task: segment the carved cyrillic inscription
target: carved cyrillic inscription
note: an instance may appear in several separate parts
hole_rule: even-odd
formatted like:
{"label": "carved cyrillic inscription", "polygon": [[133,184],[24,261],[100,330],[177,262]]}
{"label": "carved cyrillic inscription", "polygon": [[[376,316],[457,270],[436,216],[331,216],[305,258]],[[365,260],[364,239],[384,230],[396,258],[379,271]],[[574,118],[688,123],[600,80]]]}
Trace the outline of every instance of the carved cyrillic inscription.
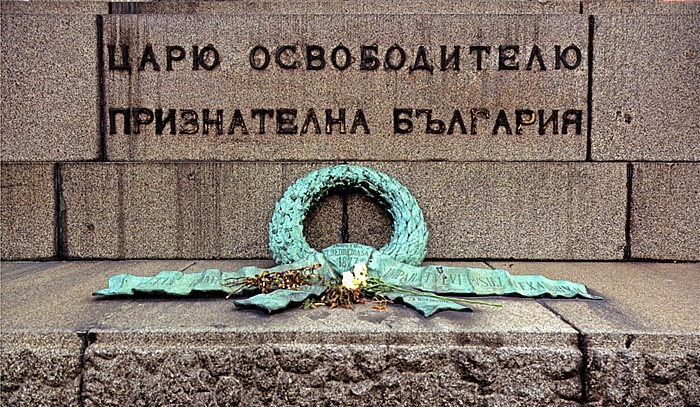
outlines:
{"label": "carved cyrillic inscription", "polygon": [[222,15],[135,15],[105,15],[102,48],[102,74],[104,90],[103,129],[108,158],[128,160],[291,159],[366,160],[583,160],[587,153],[589,53],[587,16],[394,15],[300,16]]}
{"label": "carved cyrillic inscription", "polygon": [[[557,44],[550,46],[548,51],[536,44],[527,47],[519,45],[441,45],[433,49],[422,45],[412,50],[398,44],[385,47],[377,45],[360,45],[352,49],[341,44],[331,47],[319,45],[304,45],[288,44],[276,46],[256,45],[250,48],[247,61],[251,69],[260,71],[275,68],[286,70],[304,69],[310,71],[333,69],[341,71],[351,68],[367,71],[376,71],[382,68],[391,71],[405,70],[411,73],[418,71],[432,74],[436,71],[450,71],[495,69],[499,71],[524,70],[573,70],[581,67],[582,57],[581,48],[575,44],[564,46]],[[149,43],[136,56],[131,55],[129,44],[108,44],[107,51],[110,71],[132,72],[135,65],[138,71],[151,70],[159,72],[164,61],[166,71],[172,71],[177,63],[195,71],[200,69],[213,70],[219,66],[222,58],[216,47],[210,44],[205,46],[193,45],[187,48],[179,45],[164,46],[157,50]],[[492,53],[499,55],[495,66],[489,66],[487,62]],[[186,59],[191,63],[181,63]]]}

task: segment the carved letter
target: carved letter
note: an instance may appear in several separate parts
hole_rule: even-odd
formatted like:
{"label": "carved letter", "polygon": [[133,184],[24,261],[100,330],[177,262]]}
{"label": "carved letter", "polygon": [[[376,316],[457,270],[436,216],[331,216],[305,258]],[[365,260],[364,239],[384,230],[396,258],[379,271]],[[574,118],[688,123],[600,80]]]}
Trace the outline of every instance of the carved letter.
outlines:
{"label": "carved letter", "polygon": [[442,134],[445,130],[445,125],[443,121],[432,118],[432,109],[416,109],[416,118],[423,114],[427,115],[426,116],[426,128],[425,132],[428,134]]}
{"label": "carved letter", "polygon": [[145,63],[151,63],[154,71],[160,71],[160,67],[157,61],[154,53],[151,44],[147,44],[144,50],[138,69],[140,71],[145,71]]}
{"label": "carved letter", "polygon": [[432,75],[433,71],[433,66],[428,62],[427,58],[427,54],[426,50],[424,46],[419,46],[416,56],[416,59],[413,65],[409,67],[409,73],[418,70],[428,70]]}
{"label": "carved letter", "polygon": [[461,134],[466,134],[466,128],[461,115],[460,111],[457,109],[455,109],[448,128],[447,134],[450,135],[454,133],[454,126],[459,123]]}
{"label": "carved letter", "polygon": [[152,123],[154,118],[153,112],[149,109],[145,108],[133,108],[132,111],[133,120],[134,128],[133,134],[140,134],[140,125],[147,125]]}
{"label": "carved letter", "polygon": [[332,117],[332,109],[325,109],[326,123],[325,130],[326,134],[332,134],[332,125],[339,125],[339,134],[346,134],[345,112],[345,108],[339,108],[339,117],[336,119]]}
{"label": "carved letter", "polygon": [[447,52],[447,47],[443,45],[441,47],[441,58],[440,67],[441,71],[445,71],[449,69],[448,66],[451,62],[453,71],[460,71],[459,64],[460,46],[454,46],[452,52],[448,57]]}
{"label": "carved letter", "polygon": [[[348,48],[342,45],[339,45],[332,50],[331,57],[331,61],[334,67],[339,70],[344,70],[350,66],[352,62],[351,54]],[[345,54],[343,66],[338,63],[338,54],[339,50]]]}
{"label": "carved letter", "polygon": [[[522,134],[523,126],[526,125],[530,125],[534,123],[536,119],[536,117],[533,111],[528,109],[523,109],[521,110],[519,109],[515,111],[516,115],[516,134]],[[523,119],[523,115],[527,115],[527,119]]]}
{"label": "carved letter", "polygon": [[156,134],[161,135],[166,125],[170,124],[169,134],[174,135],[176,132],[175,118],[176,110],[174,109],[169,109],[167,117],[163,118],[163,109],[155,109],[155,116]]}
{"label": "carved letter", "polygon": [[517,56],[519,52],[519,46],[515,45],[501,45],[499,48],[499,70],[519,70],[519,63],[517,60]]}
{"label": "carved letter", "polygon": [[[406,59],[406,54],[404,50],[398,45],[392,45],[387,51],[385,55],[385,67],[394,70],[398,70],[402,68],[405,63]],[[391,54],[398,51],[398,61],[395,63],[392,62],[393,59]]]}
{"label": "carved letter", "polygon": [[180,110],[180,114],[182,121],[179,128],[179,134],[194,134],[198,132],[199,128],[198,119],[198,115],[196,111],[188,109],[184,110]]}
{"label": "carved letter", "polygon": [[324,68],[326,63],[324,58],[325,53],[324,49],[320,46],[314,45],[306,45],[306,70],[320,70]]}
{"label": "carved letter", "polygon": [[130,109],[125,109],[109,108],[110,130],[110,134],[116,134],[116,115],[120,113],[123,117],[123,131],[125,135],[131,134],[130,126],[131,118]]}
{"label": "carved letter", "polygon": [[312,108],[308,110],[308,111],[300,132],[301,134],[305,134],[308,132],[308,128],[309,124],[313,123],[316,135],[321,133],[320,124],[314,109]]}
{"label": "carved letter", "polygon": [[483,108],[472,108],[470,112],[471,119],[470,126],[470,135],[477,135],[476,120],[479,115],[483,118],[488,119],[490,116],[490,110]]}
{"label": "carved letter", "polygon": [[487,56],[490,55],[491,46],[470,46],[470,54],[476,52],[477,71],[483,70],[482,64],[483,58],[482,56],[484,52],[485,52]]}
{"label": "carved letter", "polygon": [[271,109],[251,109],[251,115],[254,119],[257,115],[260,117],[259,122],[259,129],[258,134],[265,134],[265,117],[268,116],[272,118],[275,112]]}
{"label": "carved letter", "polygon": [[545,122],[544,117],[544,110],[538,110],[539,120],[539,129],[538,131],[539,135],[544,135],[546,131],[545,132],[547,125],[551,122],[552,124],[552,134],[556,135],[559,134],[558,125],[558,110],[553,110],[551,115]]}
{"label": "carved letter", "polygon": [[540,66],[540,70],[546,70],[541,53],[540,48],[536,45],[534,45],[531,52],[526,68],[526,70],[530,70],[532,69],[532,65],[535,59],[536,57],[538,62]]}
{"label": "carved letter", "polygon": [[[407,119],[412,117],[412,109],[393,109],[394,133],[400,134],[404,134],[411,133],[413,128],[412,120]],[[408,118],[401,118],[402,114],[408,116]]]}
{"label": "carved letter", "polygon": [[239,109],[235,109],[231,123],[228,130],[228,135],[234,134],[236,127],[241,127],[242,136],[249,134],[247,128],[240,110]]}
{"label": "carved letter", "polygon": [[[182,61],[185,57],[185,51],[183,47],[177,46],[166,46],[166,71],[173,71],[172,64],[173,61]],[[177,51],[177,56],[176,54]]]}
{"label": "carved letter", "polygon": [[369,46],[361,46],[361,53],[360,70],[375,70],[379,68],[380,62],[376,55],[378,52],[378,46],[374,45]]}
{"label": "carved letter", "polygon": [[355,134],[357,127],[362,126],[364,129],[364,134],[370,134],[370,130],[367,123],[364,113],[362,109],[358,109],[356,112],[350,131],[351,134]]}
{"label": "carved letter", "polygon": [[298,66],[298,61],[294,60],[290,63],[285,63],[282,58],[284,53],[285,57],[289,54],[295,54],[297,49],[296,45],[286,45],[278,48],[275,53],[275,63],[283,69],[296,69]]}
{"label": "carved letter", "polygon": [[115,45],[111,44],[108,45],[109,63],[109,70],[120,70],[124,71],[131,72],[131,67],[129,63],[129,46],[126,44],[121,44],[120,48],[122,56],[122,61],[120,65],[116,65]]}
{"label": "carved letter", "polygon": [[295,123],[296,122],[297,110],[295,109],[277,109],[276,114],[277,134],[296,134],[298,127]]}
{"label": "carved letter", "polygon": [[[249,60],[251,68],[258,70],[264,70],[268,67],[270,60],[270,53],[265,47],[261,46],[255,46],[251,51],[249,55]],[[261,61],[258,55],[260,51],[262,54],[262,59]]]}
{"label": "carved letter", "polygon": [[500,127],[504,127],[506,132],[506,134],[511,135],[512,131],[508,121],[507,116],[504,110],[500,110],[493,129],[492,133],[493,135],[497,135]]}
{"label": "carved letter", "polygon": [[202,134],[209,134],[209,125],[215,125],[216,129],[216,134],[219,135],[223,134],[223,110],[220,109],[216,111],[216,119],[209,119],[209,113],[210,113],[209,109],[203,109]]}
{"label": "carved letter", "polygon": [[568,126],[572,124],[576,126],[576,134],[579,135],[581,134],[582,120],[582,110],[566,110],[563,114],[562,134],[568,134]]}
{"label": "carved letter", "polygon": [[[555,69],[560,69],[562,64],[568,69],[572,70],[576,68],[580,65],[582,56],[579,48],[572,44],[566,48],[562,51],[560,45],[555,45]],[[573,51],[575,58],[574,63],[569,62],[569,51]]]}

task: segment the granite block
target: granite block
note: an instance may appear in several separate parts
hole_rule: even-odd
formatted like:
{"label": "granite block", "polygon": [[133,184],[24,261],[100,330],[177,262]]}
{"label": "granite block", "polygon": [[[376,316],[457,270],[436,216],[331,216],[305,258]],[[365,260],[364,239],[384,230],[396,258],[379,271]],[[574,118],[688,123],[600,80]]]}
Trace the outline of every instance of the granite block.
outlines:
{"label": "granite block", "polygon": [[0,334],[2,345],[0,352],[0,384],[2,388],[0,395],[0,404],[7,406],[68,405],[79,405],[79,400],[81,352],[83,341],[75,332],[12,332],[3,330]]}
{"label": "granite block", "polygon": [[[586,155],[588,19],[580,15],[516,16],[411,14],[367,15],[224,15],[141,15],[105,15],[104,24],[107,159],[129,161],[195,160],[511,160],[584,160]],[[459,71],[450,56],[459,45]],[[344,115],[344,125],[334,123]]]}
{"label": "granite block", "polygon": [[[268,225],[276,202],[296,179],[321,166],[317,164],[220,163],[162,163],[104,164],[90,163],[62,164],[63,183],[62,198],[65,203],[66,230],[65,235],[67,257],[83,258],[268,258]],[[319,209],[316,216],[309,219],[306,229],[312,231],[310,243],[318,246],[340,237],[342,220],[337,206]]]}
{"label": "granite block", "polygon": [[631,245],[631,257],[641,259],[689,260],[694,261],[700,260],[700,192],[700,163],[633,163],[631,221],[630,229]]}
{"label": "granite block", "polygon": [[594,160],[665,161],[700,161],[700,115],[698,108],[700,97],[700,46],[697,40],[700,35],[700,14],[672,15],[598,16],[595,20],[594,50],[595,54],[593,75],[592,96],[591,155]]}
{"label": "granite block", "polygon": [[693,0],[595,0],[582,0],[582,5],[583,13],[596,15],[607,14],[646,14],[667,15],[700,13],[700,3]]}
{"label": "granite block", "polygon": [[[268,225],[275,203],[296,179],[324,165],[320,163],[221,163],[183,163],[63,164],[61,168],[63,180],[62,198],[65,205],[66,256],[80,258],[267,258]],[[397,162],[366,164],[397,178],[413,193],[424,212],[429,231],[428,258],[463,258],[622,259],[625,245],[626,165],[614,163],[419,163]],[[348,240],[382,246],[382,238],[391,230],[390,223],[376,207],[365,213],[364,207],[375,205],[359,198],[348,200]],[[318,246],[341,241],[343,224],[342,212],[335,207],[322,210],[307,230],[318,229]]]}
{"label": "granite block", "polygon": [[[140,399],[152,403],[202,404],[299,405],[309,404],[378,405],[429,405],[438,400],[445,404],[557,404],[581,398],[580,370],[583,366],[573,330],[534,301],[525,299],[495,299],[503,308],[480,307],[473,313],[446,312],[426,319],[401,306],[392,306],[384,311],[373,309],[371,304],[358,305],[353,310],[340,308],[294,309],[273,315],[247,310],[238,310],[225,300],[153,301],[139,300],[110,318],[109,323],[93,331],[96,341],[85,351],[85,397],[88,405],[97,405],[106,399],[128,405]],[[235,268],[232,263],[214,262],[218,267]],[[191,269],[210,267],[211,263],[204,261]],[[168,392],[152,391],[159,386],[169,388]]]}
{"label": "granite block", "polygon": [[0,196],[1,258],[8,260],[49,258],[56,255],[55,241],[56,207],[54,187],[54,164],[9,164],[3,163],[0,169]]}
{"label": "granite block", "polygon": [[163,0],[159,1],[129,2],[113,2],[111,11],[116,14],[161,14],[184,13],[188,14],[203,13],[228,14],[244,13],[259,14],[411,14],[419,13],[444,14],[579,14],[581,2],[573,0],[503,0],[499,1],[483,0],[473,0],[456,2],[447,0],[419,1],[412,2],[371,0],[355,1],[336,0],[332,1],[287,0],[282,2],[268,1],[253,1],[249,2],[233,1],[196,1]]}
{"label": "granite block", "polygon": [[700,264],[686,263],[510,263],[489,262],[490,266],[504,268],[516,274],[540,273],[550,278],[571,280],[586,284],[589,288],[603,297],[604,301],[539,300],[579,331],[582,337],[582,348],[587,371],[585,376],[586,400],[592,405],[653,405],[662,400],[664,405],[696,405],[700,400],[700,372],[697,368],[700,360],[700,306],[697,299],[700,295]]}
{"label": "granite block", "polygon": [[91,296],[93,292],[107,287],[108,276],[125,273],[137,275],[154,275],[163,270],[184,270],[195,263],[194,261],[131,261],[114,262],[94,261],[51,262],[2,262],[0,274],[2,288],[0,301],[3,316],[1,326],[2,332],[85,332],[95,327],[104,325],[112,314],[129,305],[132,301],[128,299],[118,299],[111,301],[100,301]]}
{"label": "granite block", "polygon": [[107,3],[77,2],[58,3],[54,2],[3,2],[0,29],[2,40],[0,50],[3,61],[0,77],[2,99],[0,103],[0,156],[3,161],[56,161],[89,160],[98,158],[100,141],[97,40],[97,27],[94,13],[107,11]]}
{"label": "granite block", "polygon": [[[428,227],[428,258],[499,258],[534,259],[622,259],[625,243],[626,169],[624,164],[603,163],[460,163],[435,162],[431,163],[372,163],[367,165],[395,177],[411,191],[423,211]],[[349,208],[350,236],[365,233],[370,243],[379,245],[380,241],[371,229],[378,223],[374,219],[382,215],[378,208],[371,209],[368,222],[363,213],[365,205]]]}
{"label": "granite block", "polygon": [[109,1],[105,0],[47,0],[37,1],[15,0],[1,0],[2,8],[0,12],[4,14],[77,14],[90,15],[105,14],[109,13]]}

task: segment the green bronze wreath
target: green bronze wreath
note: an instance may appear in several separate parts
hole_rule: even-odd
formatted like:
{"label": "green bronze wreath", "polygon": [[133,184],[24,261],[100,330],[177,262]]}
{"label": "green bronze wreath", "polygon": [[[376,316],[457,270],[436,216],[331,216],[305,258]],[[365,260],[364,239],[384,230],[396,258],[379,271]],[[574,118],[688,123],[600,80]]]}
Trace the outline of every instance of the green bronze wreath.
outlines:
{"label": "green bronze wreath", "polygon": [[415,199],[406,188],[395,179],[381,172],[365,167],[350,165],[338,165],[317,170],[298,180],[286,190],[282,199],[277,202],[273,216],[269,226],[269,246],[273,259],[279,264],[289,264],[306,258],[317,253],[307,242],[304,236],[303,221],[311,208],[321,199],[332,191],[352,188],[361,190],[386,208],[393,220],[393,234],[390,242],[378,251],[401,262],[417,266],[421,264],[427,252],[428,233],[422,212]]}

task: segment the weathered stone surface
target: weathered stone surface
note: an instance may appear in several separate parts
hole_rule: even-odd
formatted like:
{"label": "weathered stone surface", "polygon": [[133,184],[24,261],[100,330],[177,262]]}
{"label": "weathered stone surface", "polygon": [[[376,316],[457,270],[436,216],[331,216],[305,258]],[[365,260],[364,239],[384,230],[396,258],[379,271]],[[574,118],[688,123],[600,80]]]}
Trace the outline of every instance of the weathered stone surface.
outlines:
{"label": "weathered stone surface", "polygon": [[376,248],[380,248],[389,243],[393,232],[393,223],[387,210],[370,198],[360,193],[350,194],[348,201],[348,237],[350,242],[368,245]]}
{"label": "weathered stone surface", "polygon": [[698,101],[700,97],[700,83],[697,79],[700,75],[700,46],[697,40],[700,35],[700,14],[689,15],[655,16],[600,16],[595,19],[594,54],[595,52],[592,95],[593,112],[592,117],[592,146],[591,155],[594,160],[652,160],[695,161],[700,160],[700,114],[698,110]]}
{"label": "weathered stone surface", "polygon": [[95,300],[90,294],[106,285],[108,275],[130,273],[138,275],[154,275],[161,270],[183,270],[192,265],[194,261],[125,261],[121,262],[44,262],[40,263],[26,262],[2,262],[2,296],[0,300],[2,307],[2,331],[54,331],[81,332],[100,325],[119,309],[131,302],[127,300],[105,301]]}
{"label": "weathered stone surface", "polygon": [[[82,340],[75,332],[58,333],[54,332],[11,332],[3,330],[0,336],[3,345],[0,351],[0,385],[2,389],[0,393],[0,404],[7,406],[68,405],[79,405],[80,363]],[[3,321],[6,319],[3,308]]]}
{"label": "weathered stone surface", "polygon": [[[570,403],[580,398],[579,372],[581,357],[574,348],[553,350],[549,349],[469,346],[380,345],[296,344],[263,343],[231,345],[235,338],[202,336],[176,337],[130,346],[112,344],[109,336],[98,335],[99,340],[106,339],[89,349],[86,355],[85,391],[86,405],[101,405],[103,400],[113,400],[118,403],[132,404],[137,400],[153,404],[189,404],[308,405],[338,404],[355,406],[396,405],[474,405],[495,404],[521,405]],[[181,345],[192,340],[199,346]],[[169,390],[155,392],[156,388]]]}
{"label": "weathered stone surface", "polygon": [[631,254],[633,258],[683,260],[700,260],[700,191],[700,163],[634,163],[633,168],[631,226]]}
{"label": "weathered stone surface", "polygon": [[372,163],[373,167],[396,178],[412,192],[424,212],[430,235],[428,242],[428,257],[443,258],[599,259],[621,259],[624,247],[625,198],[624,193],[626,175],[624,165],[616,164],[551,163]]}
{"label": "weathered stone surface", "polygon": [[700,12],[700,5],[697,1],[679,0],[582,0],[583,14],[592,14],[596,15],[603,14],[687,14]]}
{"label": "weathered stone surface", "polygon": [[[229,15],[113,15],[104,17],[105,86],[107,110],[107,155],[110,160],[347,160],[425,160],[584,160],[586,153],[587,61],[588,19],[580,15],[518,16],[447,15],[353,15],[349,16]],[[209,71],[203,67],[193,71],[192,45],[202,51],[209,43],[218,51],[220,64]],[[499,69],[499,46],[519,46],[518,70]],[[252,69],[249,56],[256,46],[270,48],[270,64],[265,70]],[[394,120],[394,109],[411,109],[413,132],[399,135],[393,125],[408,129]],[[312,59],[306,56],[307,45],[324,47],[325,67],[319,70],[306,69]],[[362,70],[361,46],[377,45],[377,70]],[[441,48],[445,45],[445,58],[460,45],[460,70],[441,69]],[[167,70],[167,46],[183,46],[186,57]],[[110,45],[114,53],[114,66],[123,64],[122,44],[128,45],[131,72],[109,68]],[[288,49],[280,54],[282,64],[298,63],[297,69],[283,69],[275,62],[276,49],[287,44],[297,47],[296,56]],[[333,49],[341,44],[351,52],[351,66],[341,70],[332,66],[344,64],[344,50],[332,61]],[[389,65],[383,62],[387,51],[395,44],[403,48],[407,58],[400,69],[392,70],[388,65],[400,66],[400,51],[394,48]],[[345,135],[337,123],[327,129],[326,108],[333,119],[345,108]],[[550,122],[539,136],[539,117],[546,121],[555,109],[558,115],[556,134]],[[484,50],[482,70],[477,70],[477,51],[470,52],[471,45],[491,47],[488,56]],[[260,125],[260,115],[253,116],[252,109],[275,109],[266,119],[264,135]],[[535,45],[540,49],[544,71],[535,55],[530,71],[526,69]],[[464,124],[464,135],[456,118],[450,135],[446,133],[457,109]],[[567,63],[556,66],[556,49],[566,50]],[[516,124],[516,109],[531,109],[536,117],[521,112],[521,121],[534,124]],[[204,116],[213,121],[221,109],[222,125],[209,124],[205,133]],[[147,109],[148,111],[130,110],[129,131],[125,130],[123,109]],[[428,117],[444,121],[444,129],[437,124],[426,130]],[[237,108],[246,127],[233,126]],[[474,112],[474,134],[471,134],[472,109],[487,109],[489,114]],[[209,50],[204,65],[214,67],[214,53]],[[496,124],[507,122],[512,134],[506,134],[505,126],[498,126],[497,135],[492,134]],[[569,124],[564,134],[565,112],[569,122],[580,118],[580,126]],[[263,51],[257,51],[256,64],[263,64]],[[409,68],[433,65],[433,71]],[[418,58],[423,45],[427,63]],[[197,126],[186,124],[197,114]],[[368,125],[361,125],[360,108]],[[156,133],[157,122],[161,122],[161,134]],[[416,112],[421,109],[432,109],[432,113]],[[167,121],[172,109],[174,123]],[[294,114],[280,109],[297,109]],[[313,113],[320,124],[315,127]],[[152,45],[152,57],[146,45]]]}
{"label": "weathered stone surface", "polygon": [[3,61],[1,70],[0,133],[0,156],[3,161],[62,161],[96,159],[99,153],[99,118],[97,40],[97,30],[95,13],[107,13],[107,3],[83,2],[3,2],[0,29],[2,40],[0,47]]}
{"label": "weathered stone surface", "polygon": [[668,405],[697,405],[700,401],[700,372],[698,368],[700,360],[700,306],[697,300],[700,296],[700,264],[681,263],[489,263],[494,267],[506,268],[515,274],[541,273],[549,278],[566,279],[583,283],[604,297],[605,301],[576,301],[540,300],[582,333],[586,376],[586,400],[593,405],[651,405],[661,400]]}
{"label": "weathered stone surface", "polygon": [[[86,353],[85,396],[87,402],[97,405],[102,400],[117,400],[124,403],[139,399],[158,404],[169,397],[170,403],[226,403],[306,405],[324,404],[365,405],[426,405],[439,400],[447,404],[475,404],[511,402],[549,404],[579,399],[581,361],[574,332],[532,300],[496,299],[504,308],[478,307],[474,313],[462,314],[449,311],[424,320],[402,306],[393,306],[385,311],[373,310],[371,304],[358,306],[353,310],[320,308],[309,310],[298,309],[271,316],[259,312],[234,309],[230,302],[212,300],[151,302],[140,300],[109,319],[102,329],[94,331],[97,340]],[[230,270],[247,262],[201,261],[187,271],[213,267]],[[153,391],[159,384],[169,389],[167,393]]]}
{"label": "weathered stone surface", "polygon": [[37,259],[53,257],[56,253],[55,246],[55,217],[54,164],[2,164],[0,171],[1,175],[0,188],[1,192],[0,207],[1,246],[0,251],[2,259],[12,260],[19,259]]}
{"label": "weathered stone surface", "polygon": [[[66,254],[72,257],[97,258],[267,258],[268,225],[275,203],[295,180],[324,164],[232,163],[179,163],[89,164],[62,164],[66,228]],[[429,230],[428,258],[474,258],[619,259],[623,256],[626,201],[626,168],[625,164],[553,163],[373,163],[371,167],[386,172],[408,187],[424,211]],[[330,236],[338,236],[342,216],[336,220],[327,219],[317,226]],[[373,241],[375,234],[349,228],[351,240],[381,245],[382,241]],[[348,226],[363,223],[355,217],[363,214],[352,206],[348,211],[353,217]]]}
{"label": "weathered stone surface", "polygon": [[2,14],[81,14],[88,15],[107,14],[109,11],[108,0],[45,0],[38,2],[19,0],[2,0]]}
{"label": "weathered stone surface", "polygon": [[[446,312],[424,320],[402,306],[391,306],[385,311],[374,310],[370,303],[351,310],[320,308],[312,310],[298,309],[275,315],[236,309],[230,301],[212,298],[181,300],[163,299],[95,300],[89,294],[105,285],[109,275],[124,272],[152,275],[163,268],[197,272],[210,267],[230,271],[244,265],[271,266],[271,261],[208,261],[195,262],[57,262],[0,264],[2,311],[2,404],[77,404],[77,398],[89,405],[134,404],[137,400],[153,404],[236,404],[261,404],[434,405],[436,399],[447,404],[488,405],[535,404],[646,405],[662,400],[672,405],[698,405],[698,351],[700,344],[697,297],[700,293],[700,265],[688,263],[578,263],[495,262],[490,265],[505,268],[516,274],[542,273],[545,277],[583,282],[606,299],[602,301],[537,300],[510,298],[488,299],[503,304],[503,308],[477,307],[474,313]],[[78,396],[82,344],[86,345],[82,391]],[[66,295],[48,295],[56,284]],[[75,331],[89,331],[86,342]]]}
{"label": "weathered stone surface", "polygon": [[[322,200],[310,210],[303,224],[306,239],[310,246],[315,249],[320,251],[336,243],[344,242],[343,231],[345,227],[343,220],[343,213],[347,204],[345,203],[346,197],[341,194],[332,194]],[[268,255],[262,257],[270,257]]]}
{"label": "weathered stone surface", "polygon": [[[11,334],[23,339],[48,331],[88,330],[80,398],[86,405],[133,404],[137,401],[149,404],[224,404],[239,401],[248,404],[307,404],[332,403],[376,405],[379,400],[392,405],[427,404],[439,400],[453,404],[518,403],[558,404],[580,399],[581,355],[577,347],[577,333],[532,299],[494,299],[502,308],[477,307],[474,313],[447,312],[425,320],[402,306],[391,306],[387,311],[373,310],[371,304],[357,306],[354,310],[319,308],[312,310],[297,309],[275,315],[235,309],[231,301],[220,299],[149,299],[104,301],[90,298],[90,293],[104,286],[110,274],[136,271],[149,276],[162,268],[195,271],[212,267],[231,270],[244,265],[264,265],[258,261],[204,261],[189,265],[185,262],[132,262],[2,263],[2,306],[14,322],[3,316],[3,340]],[[20,382],[15,374],[26,367],[15,361],[28,354],[13,346],[5,346],[3,389],[13,389],[4,400],[14,400],[38,386],[32,375]],[[66,373],[67,360],[59,360],[41,374],[58,370],[78,390],[80,381],[75,367],[71,376]],[[81,339],[74,332],[76,347],[69,360],[79,367]],[[52,288],[52,275],[65,295],[45,296]],[[37,342],[27,339],[25,343],[37,353]],[[39,340],[54,340],[48,334]],[[50,397],[56,389],[45,392]]]}
{"label": "weathered stone surface", "polygon": [[578,14],[580,10],[580,2],[576,0],[503,0],[499,1],[483,0],[473,0],[456,2],[447,0],[419,1],[412,2],[371,0],[357,1],[322,1],[288,0],[283,2],[267,1],[253,1],[249,2],[233,1],[188,1],[168,0],[166,1],[131,2],[115,2],[112,6],[112,12],[116,14],[179,13],[213,13],[226,14],[245,13],[268,14],[410,14],[418,13],[441,14],[473,13],[478,14],[566,14]]}
{"label": "weathered stone surface", "polygon": [[[105,258],[269,258],[267,246],[268,226],[276,201],[281,197],[285,189],[299,177],[323,165],[316,164],[213,163],[151,163],[147,164],[65,164],[62,168],[66,223],[66,255],[72,257]],[[337,223],[331,224],[326,220],[309,225],[309,230],[317,229],[317,236],[339,236],[340,224],[339,218]],[[327,239],[319,237],[315,244],[321,244]]]}

